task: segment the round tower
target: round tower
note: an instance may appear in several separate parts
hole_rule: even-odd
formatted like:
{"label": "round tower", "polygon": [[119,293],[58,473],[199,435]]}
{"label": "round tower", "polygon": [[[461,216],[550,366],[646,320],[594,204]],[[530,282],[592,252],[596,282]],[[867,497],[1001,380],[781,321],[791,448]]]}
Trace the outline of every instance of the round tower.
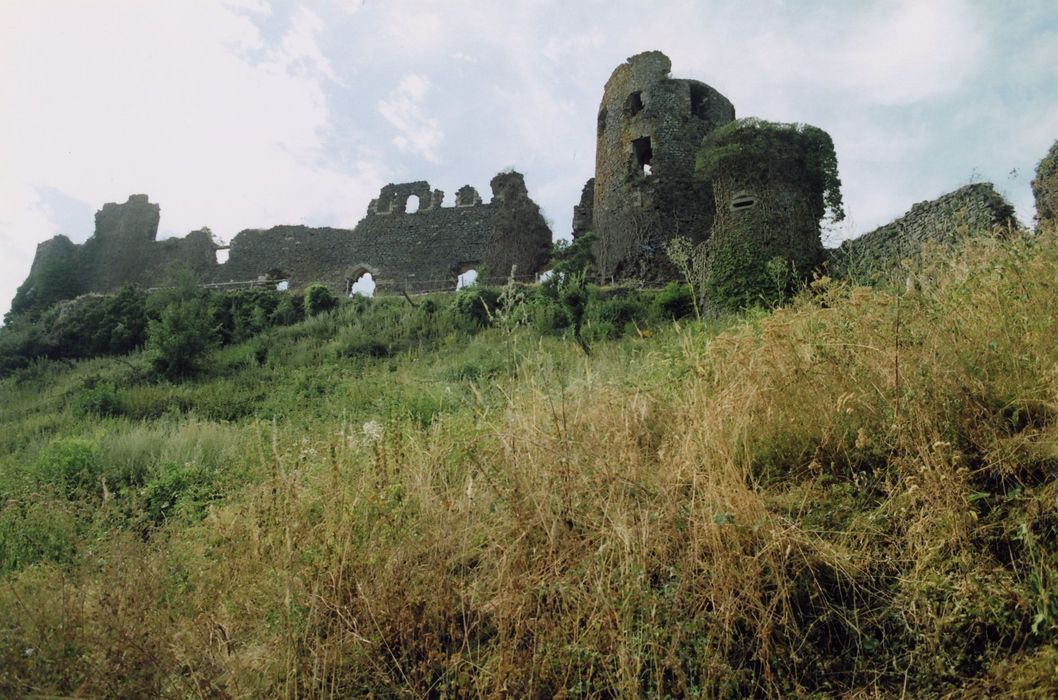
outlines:
{"label": "round tower", "polygon": [[830,136],[819,128],[803,125],[775,124],[752,119],[731,123],[708,136],[703,144],[697,172],[712,185],[715,216],[710,238],[700,246],[702,299],[715,308],[735,307],[747,304],[779,301],[823,261],[823,249],[820,236],[820,223],[826,213],[835,221],[843,218],[836,157]]}
{"label": "round tower", "polygon": [[695,157],[704,136],[734,118],[736,112],[730,101],[714,89],[700,81],[670,78],[671,61],[664,53],[653,51],[635,55],[615,69],[605,86],[598,114],[597,150],[592,207],[592,229],[598,238],[594,249],[600,280],[633,278],[654,284],[677,276],[664,252],[664,244],[676,235],[699,242],[707,238],[713,217],[713,201],[708,184],[694,177]]}
{"label": "round tower", "polygon": [[1058,225],[1058,142],[1055,142],[1048,153],[1038,165],[1032,186],[1037,212],[1037,222],[1040,227]]}

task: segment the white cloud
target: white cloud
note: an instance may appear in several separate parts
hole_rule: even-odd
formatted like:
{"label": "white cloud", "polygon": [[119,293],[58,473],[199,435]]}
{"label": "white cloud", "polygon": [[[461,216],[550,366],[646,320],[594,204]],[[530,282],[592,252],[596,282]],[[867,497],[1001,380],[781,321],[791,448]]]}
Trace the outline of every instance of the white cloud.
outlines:
{"label": "white cloud", "polygon": [[291,72],[304,70],[310,73],[314,70],[332,80],[337,80],[330,63],[324,56],[318,44],[318,37],[324,26],[319,16],[307,8],[299,7],[293,15],[288,29],[281,42],[280,49],[275,55],[276,63],[285,70]]}
{"label": "white cloud", "polygon": [[820,57],[820,61],[834,61],[838,64],[837,80],[843,89],[855,92],[863,99],[881,104],[904,104],[955,91],[978,70],[986,45],[983,32],[973,7],[963,0],[904,0],[894,5],[885,4],[857,19],[850,32],[842,36],[835,55]]}
{"label": "white cloud", "polygon": [[[373,162],[363,162],[343,172],[325,164],[331,120],[324,88],[334,75],[316,40],[323,23],[311,11],[296,11],[277,45],[269,50],[257,27],[246,17],[220,4],[156,2],[106,4],[18,3],[0,9],[10,34],[0,51],[0,149],[6,156],[0,191],[0,238],[6,249],[28,249],[58,231],[34,197],[34,188],[43,184],[98,207],[108,201],[124,201],[129,193],[145,192],[162,205],[162,231],[180,235],[206,224],[226,239],[242,228],[322,219],[333,225],[354,225],[386,172]],[[19,270],[4,270],[0,304],[6,304],[28,269],[32,255],[18,257]]]}
{"label": "white cloud", "polygon": [[362,10],[366,4],[366,0],[335,0],[337,6],[344,12],[348,14],[354,14]]}
{"label": "white cloud", "polygon": [[599,47],[603,44],[604,36],[600,29],[594,28],[586,32],[549,37],[542,51],[544,58],[554,63],[558,63],[565,60],[586,49],[594,49]]}
{"label": "white cloud", "polygon": [[409,74],[402,79],[396,89],[378,103],[378,110],[387,122],[397,130],[398,134],[393,138],[393,142],[400,150],[417,154],[434,164],[439,162],[437,149],[445,136],[437,120],[426,115],[421,104],[429,91],[430,83],[425,77],[415,74]]}

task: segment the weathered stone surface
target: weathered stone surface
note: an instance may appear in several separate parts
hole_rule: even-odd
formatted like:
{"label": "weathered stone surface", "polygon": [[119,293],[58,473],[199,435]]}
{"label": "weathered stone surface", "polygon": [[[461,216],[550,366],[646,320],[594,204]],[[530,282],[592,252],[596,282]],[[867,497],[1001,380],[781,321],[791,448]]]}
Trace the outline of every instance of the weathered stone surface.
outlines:
{"label": "weathered stone surface", "polygon": [[28,278],[19,289],[12,304],[12,311],[16,313],[27,307],[39,308],[64,298],[71,298],[82,293],[112,291],[126,284],[149,286],[156,283],[170,264],[186,265],[202,278],[207,279],[216,265],[214,243],[208,231],[196,231],[181,239],[156,240],[160,214],[159,205],[150,202],[146,194],[133,195],[123,204],[109,203],[96,213],[94,234],[82,245],[73,244],[64,236],[57,236],[38,245],[35,258]]}
{"label": "weathered stone surface", "polygon": [[1041,227],[1058,225],[1058,142],[1057,140],[1048,153],[1038,165],[1032,185],[1037,213],[1037,222]]}
{"label": "weathered stone surface", "polygon": [[[245,230],[234,236],[224,265],[216,262],[217,245],[207,231],[195,231],[180,239],[155,240],[161,211],[143,195],[132,195],[125,204],[107,204],[97,213],[95,234],[80,247],[61,235],[39,245],[31,273],[16,296],[21,308],[44,293],[50,302],[88,292],[110,292],[126,284],[157,285],[168,266],[179,263],[190,268],[203,282],[251,281],[284,273],[295,289],[317,281],[342,294],[365,272],[371,272],[379,291],[455,289],[457,275],[469,269],[487,269],[482,281],[503,282],[514,268],[519,276],[533,276],[547,262],[552,234],[537,206],[529,197],[522,174],[511,172],[498,174],[492,181],[493,200],[485,204],[473,188],[466,186],[459,191],[457,207],[442,207],[443,194],[424,181],[384,186],[355,230],[282,225],[266,230]],[[418,197],[418,210],[408,213],[408,201]]]}
{"label": "weathered stone surface", "polygon": [[839,248],[829,251],[830,259],[828,265],[834,273],[858,275],[867,272],[883,272],[896,266],[904,259],[916,256],[927,242],[946,244],[954,243],[969,236],[991,233],[998,227],[1017,226],[1013,207],[998,194],[991,183],[975,183],[946,194],[934,200],[916,203],[905,215],[890,223],[854,239],[844,242]]}
{"label": "weathered stone surface", "polygon": [[80,247],[62,234],[38,244],[32,266],[28,277],[18,289],[11,305],[11,314],[17,314],[30,309],[43,309],[62,299],[69,299],[81,294],[84,287],[85,272],[79,266],[79,255]]}
{"label": "weathered stone surface", "polygon": [[[317,281],[342,294],[365,272],[371,273],[378,292],[455,289],[457,276],[469,269],[487,270],[481,281],[504,282],[514,265],[518,274],[531,276],[542,268],[550,249],[551,233],[537,206],[529,197],[520,173],[502,173],[492,180],[493,200],[484,204],[472,189],[464,194],[464,201],[479,202],[452,207],[433,205],[427,182],[385,186],[354,230],[289,226],[239,232],[232,241],[228,261],[213,272],[214,281],[253,279],[275,268],[282,270],[296,288]],[[414,195],[431,204],[413,213],[406,213],[407,200]]]}
{"label": "weathered stone surface", "polygon": [[[664,244],[675,236],[683,236],[698,244],[706,238],[714,220],[713,199],[708,183],[694,177],[695,156],[704,135],[735,117],[734,107],[722,94],[702,82],[670,78],[671,61],[662,52],[654,51],[635,55],[616,68],[606,84],[598,115],[597,149],[591,229],[598,237],[594,250],[599,277],[604,281],[633,278],[650,284],[676,278],[676,272],[664,253]],[[577,229],[585,231],[582,200]]]}
{"label": "weathered stone surface", "polygon": [[573,239],[590,231],[593,225],[594,197],[595,177],[588,180],[582,190],[580,201],[574,208],[572,227],[572,231]]}
{"label": "weathered stone surface", "polygon": [[469,185],[465,185],[456,192],[456,207],[471,206],[475,206],[482,203],[482,200],[476,189]]}
{"label": "weathered stone surface", "polygon": [[697,174],[711,183],[715,207],[714,223],[708,239],[699,246],[696,266],[705,303],[715,308],[734,307],[765,301],[776,301],[809,277],[824,259],[819,224],[825,216],[836,222],[844,217],[835,149],[829,134],[811,125],[771,123],[757,119],[742,119],[721,127],[705,137],[698,155]]}

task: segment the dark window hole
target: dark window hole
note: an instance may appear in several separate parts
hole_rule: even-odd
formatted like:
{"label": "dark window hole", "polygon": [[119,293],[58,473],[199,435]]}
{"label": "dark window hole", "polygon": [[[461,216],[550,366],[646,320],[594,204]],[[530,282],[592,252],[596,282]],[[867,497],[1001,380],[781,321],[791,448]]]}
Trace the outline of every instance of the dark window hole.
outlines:
{"label": "dark window hole", "polygon": [[625,108],[626,113],[629,117],[634,116],[640,112],[643,108],[643,103],[641,93],[639,90],[630,94],[626,101]]}
{"label": "dark window hole", "polygon": [[650,137],[641,137],[632,141],[632,146],[636,164],[636,169],[644,175],[650,175],[652,170],[652,149]]}
{"label": "dark window hole", "polygon": [[730,206],[731,211],[740,211],[752,208],[757,204],[756,196],[745,194],[743,195],[738,195],[732,199]]}
{"label": "dark window hole", "polygon": [[707,119],[708,103],[708,92],[704,86],[691,84],[690,89],[691,113],[695,116],[703,119]]}

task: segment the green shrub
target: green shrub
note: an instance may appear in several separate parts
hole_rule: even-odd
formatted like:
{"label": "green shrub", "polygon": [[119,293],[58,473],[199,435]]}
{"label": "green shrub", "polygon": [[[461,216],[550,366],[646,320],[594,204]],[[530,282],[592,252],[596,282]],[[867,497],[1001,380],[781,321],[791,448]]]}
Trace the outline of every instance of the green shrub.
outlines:
{"label": "green shrub", "polygon": [[339,357],[349,358],[360,357],[382,358],[390,356],[390,347],[376,338],[366,334],[362,333],[342,340],[341,344],[337,351]]}
{"label": "green shrub", "polygon": [[670,282],[656,294],[653,302],[657,316],[669,320],[674,320],[684,318],[694,314],[694,300],[691,288],[688,284]]}
{"label": "green shrub", "polygon": [[78,537],[76,519],[65,509],[50,500],[33,497],[27,500],[12,499],[0,505],[0,575],[43,561],[66,563],[74,558]]}
{"label": "green shrub", "polygon": [[82,438],[61,438],[50,443],[38,456],[32,467],[33,476],[39,483],[50,485],[67,498],[78,498],[101,489],[100,478],[104,472],[98,446],[94,441]]}
{"label": "green shrub", "polygon": [[570,276],[588,276],[595,264],[595,260],[592,247],[597,238],[593,232],[589,232],[571,241],[562,240],[556,241],[553,245],[551,256],[552,263],[551,274],[543,285],[557,288],[566,282]]}
{"label": "green shrub", "polygon": [[[304,309],[302,297],[296,297],[291,294],[282,294],[275,308],[268,319],[272,325],[284,326],[296,323],[304,318]],[[302,302],[299,306],[295,303],[295,299]]]}
{"label": "green shrub", "polygon": [[155,372],[170,379],[185,377],[203,369],[206,355],[217,345],[215,328],[206,305],[200,296],[171,303],[163,310],[159,319],[149,323],[147,350],[150,361]]}
{"label": "green shrub", "polygon": [[198,520],[204,515],[206,506],[219,496],[219,490],[214,481],[211,471],[193,462],[183,464],[169,463],[161,465],[159,475],[147,483],[144,490],[145,497],[144,510],[150,521],[157,526],[173,518],[181,518],[187,520]]}
{"label": "green shrub", "polygon": [[28,319],[19,317],[8,321],[6,325],[0,328],[0,377],[9,375],[30,365],[36,357],[48,357],[50,348],[41,325]]}
{"label": "green shrub", "polygon": [[312,284],[306,290],[304,296],[304,301],[305,313],[309,316],[315,316],[324,312],[332,310],[338,306],[338,300],[328,288],[319,284]]}
{"label": "green shrub", "polygon": [[592,324],[607,324],[613,328],[610,337],[617,337],[623,333],[625,326],[634,322],[643,322],[648,316],[648,307],[642,298],[637,295],[623,295],[599,300],[592,300],[587,309],[587,320]]}
{"label": "green shrub", "polygon": [[473,284],[458,291],[455,297],[454,306],[457,315],[462,319],[470,321],[479,326],[485,326],[490,324],[496,310],[500,294],[497,289],[477,284]]}
{"label": "green shrub", "polygon": [[103,417],[110,417],[121,415],[124,411],[122,392],[113,384],[108,382],[93,382],[86,386],[77,397],[75,404],[77,412],[83,415],[93,415]]}

